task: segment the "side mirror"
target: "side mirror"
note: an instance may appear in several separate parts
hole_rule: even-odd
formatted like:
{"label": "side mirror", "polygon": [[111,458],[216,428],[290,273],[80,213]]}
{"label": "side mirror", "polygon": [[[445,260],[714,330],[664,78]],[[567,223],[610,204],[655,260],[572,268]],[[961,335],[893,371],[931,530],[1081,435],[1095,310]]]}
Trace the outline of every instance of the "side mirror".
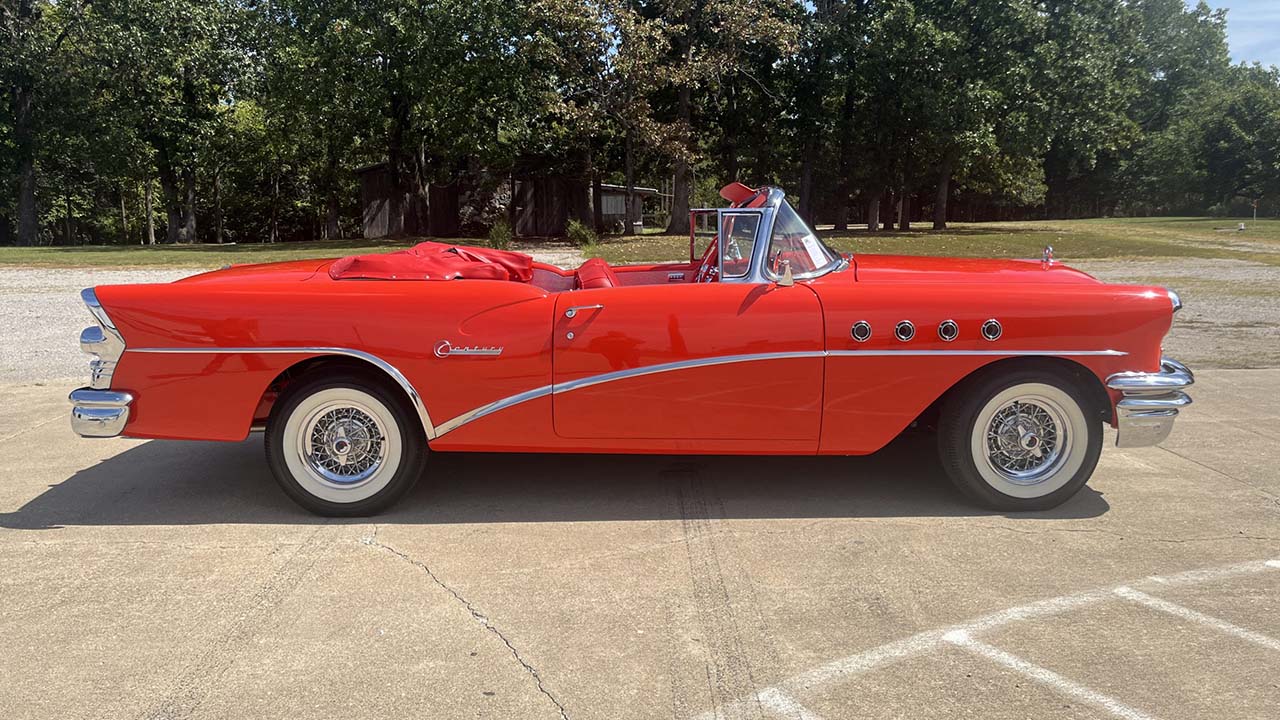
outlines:
{"label": "side mirror", "polygon": [[791,268],[791,264],[789,260],[782,260],[783,269],[781,277],[776,283],[780,287],[789,287],[794,286],[795,282]]}

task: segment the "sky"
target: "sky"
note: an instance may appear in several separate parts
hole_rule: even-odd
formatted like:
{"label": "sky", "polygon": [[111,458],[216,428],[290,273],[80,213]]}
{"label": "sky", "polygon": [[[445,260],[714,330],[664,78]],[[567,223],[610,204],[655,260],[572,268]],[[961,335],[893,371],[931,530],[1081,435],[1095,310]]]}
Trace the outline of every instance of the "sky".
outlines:
{"label": "sky", "polygon": [[1280,0],[1206,0],[1214,9],[1227,8],[1228,38],[1232,60],[1237,63],[1258,61],[1266,65],[1280,65]]}

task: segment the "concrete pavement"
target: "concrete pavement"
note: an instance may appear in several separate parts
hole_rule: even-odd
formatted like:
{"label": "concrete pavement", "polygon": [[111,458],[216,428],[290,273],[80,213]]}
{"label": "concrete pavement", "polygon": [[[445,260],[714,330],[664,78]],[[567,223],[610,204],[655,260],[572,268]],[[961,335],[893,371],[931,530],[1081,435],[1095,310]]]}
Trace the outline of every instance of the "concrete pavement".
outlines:
{"label": "concrete pavement", "polygon": [[1108,446],[1090,487],[1055,512],[1007,515],[975,511],[941,478],[926,437],[906,438],[870,459],[435,455],[425,481],[394,511],[371,522],[326,521],[300,511],[275,487],[263,462],[259,435],[241,444],[85,440],[70,434],[65,395],[76,381],[4,386],[0,414],[0,635],[0,718],[446,717],[545,718],[850,717],[1267,717],[1280,707],[1280,562],[1280,511],[1280,369],[1199,372],[1194,398],[1165,447],[1123,451]]}

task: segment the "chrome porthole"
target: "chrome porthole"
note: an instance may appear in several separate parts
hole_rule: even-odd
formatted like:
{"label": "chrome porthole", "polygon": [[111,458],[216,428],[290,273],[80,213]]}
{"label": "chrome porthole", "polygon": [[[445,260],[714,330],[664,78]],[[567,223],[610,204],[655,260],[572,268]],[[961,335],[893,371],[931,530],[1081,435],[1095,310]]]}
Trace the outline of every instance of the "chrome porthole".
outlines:
{"label": "chrome porthole", "polygon": [[937,331],[938,337],[945,342],[950,342],[955,340],[958,336],[958,326],[955,321],[948,319],[939,324]]}
{"label": "chrome porthole", "polygon": [[854,340],[858,342],[866,342],[872,335],[872,327],[866,320],[861,320],[854,323],[851,328],[851,335]]}
{"label": "chrome porthole", "polygon": [[902,320],[895,327],[895,336],[899,341],[906,342],[912,340],[915,335],[915,328],[912,322],[907,320]]}
{"label": "chrome porthole", "polygon": [[1000,338],[1002,334],[1002,325],[997,319],[989,319],[982,324],[981,333],[983,338],[989,341],[994,341]]}

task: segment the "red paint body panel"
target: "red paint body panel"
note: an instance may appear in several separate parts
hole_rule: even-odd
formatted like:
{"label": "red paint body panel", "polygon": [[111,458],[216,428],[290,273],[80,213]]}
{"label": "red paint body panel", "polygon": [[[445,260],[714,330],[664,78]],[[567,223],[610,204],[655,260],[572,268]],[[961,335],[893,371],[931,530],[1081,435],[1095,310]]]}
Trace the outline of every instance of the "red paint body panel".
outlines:
{"label": "red paint body panel", "polygon": [[[445,427],[430,444],[440,450],[504,451],[789,454],[859,454],[873,452],[891,440],[942,394],[973,371],[1008,355],[876,355],[888,351],[1018,351],[1060,355],[1064,352],[1113,350],[1124,355],[1065,356],[1102,380],[1113,372],[1158,370],[1161,340],[1170,326],[1172,307],[1163,289],[1109,285],[1054,263],[857,256],[850,268],[793,286],[692,282],[697,262],[612,268],[619,287],[572,290],[572,273],[536,265],[533,283],[485,280],[424,281],[332,280],[321,260],[234,267],[168,284],[98,287],[96,295],[127,342],[111,386],[135,396],[125,434],[136,437],[241,440],[274,399],[268,387],[288,369],[318,352],[254,352],[266,348],[347,348],[374,355],[400,371],[421,397],[433,428]],[[694,364],[572,388],[586,378],[687,362]],[[436,355],[441,340],[456,348],[502,348],[501,356]],[[992,343],[979,337],[981,322],[994,317],[1003,323],[1003,337]],[[916,338],[906,344],[893,338],[893,325],[906,318],[916,324]],[[959,323],[960,336],[949,344],[936,337],[937,324],[947,318]],[[860,319],[872,323],[874,335],[864,344],[852,341],[849,327]],[[211,354],[149,353],[147,349],[234,349]],[[472,420],[472,412],[496,402],[512,403]],[[740,361],[708,365],[697,362],[741,357]]]}
{"label": "red paint body panel", "polygon": [[[808,440],[815,448],[821,416],[823,330],[817,297],[805,287],[783,288],[765,285],[706,283],[702,284],[650,285],[559,294],[554,335],[554,383],[562,384],[608,373],[684,361],[769,353],[810,352],[814,357],[754,361],[695,367],[600,384],[554,396],[555,433],[565,438],[736,439]],[[565,316],[569,306],[604,306],[581,311],[571,318]]]}

